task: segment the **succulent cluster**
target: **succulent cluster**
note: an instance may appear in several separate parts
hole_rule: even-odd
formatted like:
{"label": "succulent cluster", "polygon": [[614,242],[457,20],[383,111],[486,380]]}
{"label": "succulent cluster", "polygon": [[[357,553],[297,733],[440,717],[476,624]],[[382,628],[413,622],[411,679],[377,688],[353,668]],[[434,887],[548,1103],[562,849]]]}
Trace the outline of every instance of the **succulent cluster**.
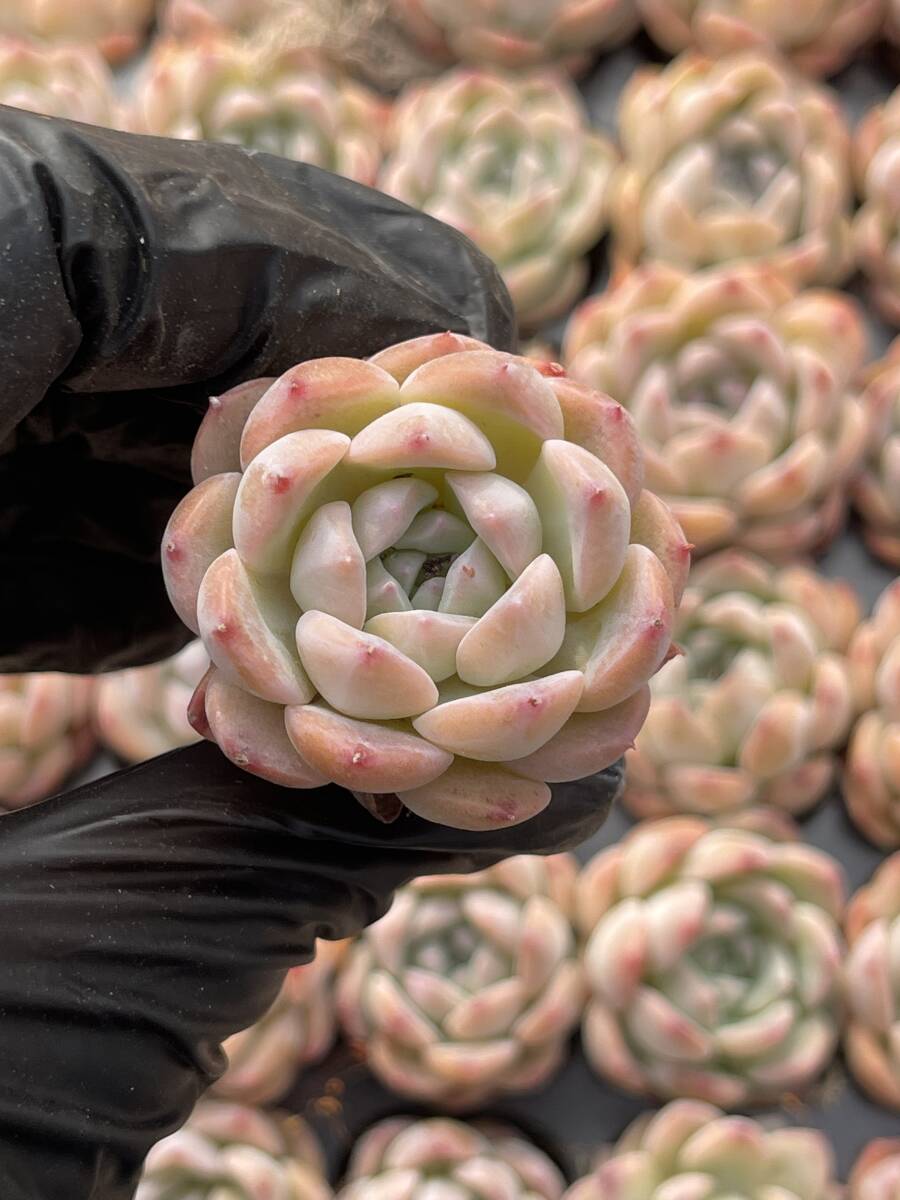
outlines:
{"label": "succulent cluster", "polygon": [[571,84],[557,75],[533,72],[519,77],[480,70],[459,70],[405,91],[393,114],[388,137],[389,153],[379,182],[386,192],[464,231],[498,264],[513,298],[521,325],[532,327],[568,308],[583,291],[587,276],[586,252],[599,241],[607,223],[608,185],[616,157],[612,144],[589,128],[584,106]]}
{"label": "succulent cluster", "polygon": [[52,673],[0,676],[0,810],[25,807],[49,796],[88,759],[95,745],[90,719],[92,681],[86,678]]}
{"label": "succulent cluster", "polygon": [[351,1157],[346,1184],[339,1193],[340,1200],[434,1200],[560,1200],[565,1186],[558,1170],[545,1155],[510,1129],[494,1126],[477,1127],[446,1119],[415,1120],[402,1118],[381,1122],[358,1141]]}
{"label": "succulent cluster", "polygon": [[668,1098],[693,1097],[729,1108],[775,1100],[808,1087],[828,1064],[838,1039],[841,942],[837,921],[843,905],[843,882],[838,864],[820,851],[797,842],[776,842],[747,830],[712,828],[700,818],[674,817],[641,825],[621,842],[596,856],[579,878],[578,915],[586,939],[585,964],[591,995],[583,1028],[587,1057],[601,1076],[628,1091]]}
{"label": "succulent cluster", "polygon": [[569,855],[543,859],[519,856],[473,876],[423,877],[399,892],[388,915],[369,929],[352,949],[339,986],[339,1007],[345,1031],[363,1047],[372,1070],[396,1092],[453,1109],[470,1108],[502,1092],[528,1090],[543,1084],[562,1063],[569,1038],[581,1014],[585,995],[572,922],[576,863]]}
{"label": "succulent cluster", "polygon": [[186,39],[204,37],[212,33],[227,31],[241,35],[250,35],[281,7],[292,4],[292,0],[162,0],[159,22],[164,34]]}
{"label": "succulent cluster", "polygon": [[872,108],[859,125],[855,138],[855,167],[862,204],[854,220],[853,233],[857,263],[870,281],[872,300],[887,319],[895,325],[900,324],[900,88],[884,104]]}
{"label": "succulent cluster", "polygon": [[849,1200],[895,1200],[900,1192],[900,1138],[894,1139],[875,1139],[867,1145],[855,1164],[850,1176],[848,1190]]}
{"label": "succulent cluster", "polygon": [[647,681],[670,653],[670,631],[689,558],[682,533],[664,505],[641,487],[642,459],[630,419],[620,406],[560,376],[457,335],[445,333],[398,344],[365,361],[336,357],[303,363],[276,380],[243,385],[211,405],[193,448],[194,488],[175,511],[163,539],[163,559],[170,599],[186,624],[201,634],[214,667],[198,691],[194,718],[234,763],[294,788],[340,783],[387,817],[399,815],[401,804],[427,819],[468,829],[500,828],[526,819],[547,806],[550,782],[583,778],[614,762],[630,744],[646,713]]}
{"label": "succulent cluster", "polygon": [[138,47],[151,22],[155,0],[41,0],[4,0],[0,7],[0,36],[32,37],[51,42],[81,43],[95,46],[109,60],[118,61],[133,53]]}
{"label": "succulent cluster", "polygon": [[896,339],[884,358],[867,369],[865,390],[862,398],[868,425],[868,439],[865,461],[854,485],[853,500],[864,524],[863,535],[872,553],[895,567],[900,568],[900,339]]}
{"label": "succulent cluster", "polygon": [[691,275],[658,263],[631,272],[618,287],[584,302],[570,318],[563,354],[572,375],[624,404],[632,414],[646,455],[647,485],[668,502],[698,554],[725,545],[738,545],[775,559],[794,557],[830,541],[842,524],[847,487],[861,460],[866,436],[866,419],[854,387],[867,345],[861,317],[848,297],[825,291],[792,292],[773,272],[741,267],[720,268]]}
{"label": "succulent cluster", "polygon": [[627,266],[642,259],[656,259],[690,270],[735,260],[750,260],[775,267],[796,283],[836,283],[850,270],[850,193],[848,132],[835,100],[824,88],[802,79],[772,58],[748,52],[721,58],[705,58],[688,52],[662,68],[648,67],[634,73],[624,91],[619,109],[619,131],[624,161],[613,181],[612,218],[619,256]]}
{"label": "succulent cluster", "polygon": [[91,45],[45,45],[22,38],[0,36],[0,104],[32,111],[55,117],[63,117],[91,124],[114,127],[122,120],[114,91],[113,78],[102,56]]}

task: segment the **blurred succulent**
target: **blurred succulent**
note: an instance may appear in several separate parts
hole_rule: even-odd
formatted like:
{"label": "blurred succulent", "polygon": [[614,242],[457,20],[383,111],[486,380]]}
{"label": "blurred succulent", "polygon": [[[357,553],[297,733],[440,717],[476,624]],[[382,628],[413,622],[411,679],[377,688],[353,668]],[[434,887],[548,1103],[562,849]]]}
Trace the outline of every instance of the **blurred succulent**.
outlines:
{"label": "blurred succulent", "polygon": [[225,31],[246,35],[254,33],[262,23],[280,8],[292,6],[292,0],[166,0],[162,5],[159,20],[160,27],[164,34],[180,38],[197,38]]}
{"label": "blurred succulent", "polygon": [[786,55],[800,70],[812,75],[831,75],[849,61],[857,50],[874,36],[882,21],[885,0],[806,0],[790,3],[778,0],[637,0],[638,8],[648,31],[657,43],[672,54],[692,46],[713,57],[754,48],[767,49]]}
{"label": "blurred succulent", "polygon": [[226,1040],[224,1046],[229,1062],[227,1071],[214,1086],[213,1095],[247,1104],[265,1104],[281,1098],[290,1089],[300,1070],[321,1060],[333,1045],[336,1031],[336,1019],[334,989],[336,971],[346,948],[346,943],[318,940],[315,960],[290,970],[278,996],[268,1011],[256,1024]]}
{"label": "blurred succulent", "polygon": [[57,117],[62,117],[100,126],[115,127],[121,124],[121,115],[114,91],[113,77],[99,52],[89,45],[56,45],[0,35],[0,104]]}
{"label": "blurred succulent", "polygon": [[584,302],[571,318],[564,344],[564,360],[573,376],[626,405],[633,415],[646,455],[647,485],[666,499],[698,554],[733,543],[775,559],[793,558],[830,541],[842,524],[848,481],[857,472],[864,450],[867,419],[854,387],[867,348],[863,322],[852,300],[835,292],[808,291],[795,294],[771,273],[744,267],[720,268],[691,275],[657,263],[632,271],[614,290]]}
{"label": "blurred succulent", "polygon": [[570,855],[558,855],[547,859],[519,856],[473,876],[423,877],[400,891],[390,912],[366,932],[351,952],[339,984],[338,1001],[343,1027],[362,1047],[374,1072],[395,1092],[455,1110],[471,1108],[503,1092],[530,1090],[543,1084],[561,1065],[584,1002],[583,982],[571,920],[577,864]]}
{"label": "blurred succulent", "polygon": [[828,580],[801,565],[778,569],[740,552],[726,551],[694,567],[676,623],[675,638],[683,653],[666,664],[652,682],[650,712],[628,758],[625,804],[639,817],[656,817],[678,812],[723,815],[762,803],[798,815],[820,800],[837,775],[837,753],[843,748],[854,713],[854,697],[845,653],[861,615],[855,592],[846,583]]}
{"label": "blurred succulent", "polygon": [[853,498],[855,506],[863,520],[863,536],[873,554],[900,569],[900,337],[894,341],[885,357],[868,368],[865,373],[866,386],[862,399],[868,423],[868,446],[861,472],[854,484]]}
{"label": "blurred succulent", "polygon": [[156,1144],[149,1153],[134,1200],[329,1200],[332,1194],[323,1174],[324,1166],[320,1148],[311,1131],[300,1118],[207,1099],[198,1104],[185,1127]]}
{"label": "blurred succulent", "polygon": [[850,1175],[847,1193],[850,1200],[896,1200],[900,1192],[900,1138],[892,1139],[876,1139],[868,1143],[854,1165]]}
{"label": "blurred succulent", "polygon": [[385,113],[382,102],[361,85],[339,75],[321,57],[305,50],[263,49],[218,32],[193,40],[159,39],[138,81],[133,102],[132,126],[138,132],[233,143],[319,166],[366,184],[375,182],[381,159]]}
{"label": "blurred succulent", "polygon": [[853,236],[858,265],[869,280],[872,300],[886,319],[894,325],[900,325],[900,88],[897,88],[885,104],[872,107],[860,123],[855,134],[854,151],[857,183],[862,203],[854,221]]}
{"label": "blurred succulent", "polygon": [[853,731],[848,751],[843,791],[848,810],[854,822],[867,838],[879,847],[889,850],[900,847],[900,581],[896,581],[883,592],[876,605],[871,619],[861,626],[851,642],[849,660],[858,711],[862,714]]}
{"label": "blurred succulent", "polygon": [[841,943],[837,922],[843,903],[843,881],[839,864],[818,849],[797,842],[776,842],[746,830],[712,828],[700,818],[675,817],[640,825],[620,843],[598,854],[581,874],[578,886],[578,915],[586,942],[585,963],[591,995],[583,1028],[587,1057],[600,1075],[628,1091],[668,1097],[695,1097],[729,1108],[775,1100],[808,1087],[829,1063],[838,1037]]}
{"label": "blurred succulent", "polygon": [[728,1116],[710,1104],[694,1100],[675,1100],[656,1112],[642,1114],[627,1129],[594,1174],[575,1184],[566,1195],[566,1200],[661,1200],[668,1198],[725,1197],[736,1200],[839,1200],[843,1192],[835,1180],[833,1155],[827,1138],[817,1130],[798,1128],[768,1128],[748,1117]]}
{"label": "blurred succulent", "polygon": [[209,659],[201,641],[195,640],[173,657],[160,663],[111,673],[97,678],[92,696],[94,720],[101,741],[120,758],[136,763],[196,741],[200,737],[188,721],[187,710],[193,693],[209,667]]}
{"label": "blurred succulent", "polygon": [[[848,905],[845,924],[849,948],[845,965],[845,982],[849,1011],[844,1037],[845,1052],[850,1068],[861,1085],[882,1105],[900,1110],[900,851],[882,863],[868,884],[858,891]],[[899,1156],[896,1182],[900,1187],[900,1160]]]}
{"label": "blurred succulent", "polygon": [[835,98],[827,89],[794,75],[788,65],[754,52],[709,59],[688,52],[664,67],[649,66],[633,74],[619,101],[619,130],[624,159],[611,187],[611,213],[618,257],[625,266],[643,259],[663,260],[688,271],[733,260],[751,260],[776,268],[794,283],[840,283],[851,266],[849,210],[850,203],[849,136]]}
{"label": "blurred succulent", "polygon": [[395,11],[403,19],[411,35],[436,59],[495,65],[515,70],[565,59],[575,68],[584,65],[588,52],[609,49],[625,40],[636,30],[638,20],[634,0],[393,0]]}
{"label": "blurred succulent", "polygon": [[142,42],[151,22],[155,0],[2,0],[0,7],[0,36],[33,37],[49,42],[63,42],[93,45],[110,61],[118,61],[133,53]]}
{"label": "blurred succulent", "polygon": [[460,69],[406,91],[396,105],[388,135],[389,151],[381,177],[382,190],[464,231],[498,264],[513,298],[521,325],[533,327],[565,310],[582,292],[588,277],[586,253],[599,241],[607,225],[608,187],[616,153],[608,140],[589,129],[584,106],[569,81],[545,71],[517,77],[486,71]]}
{"label": "blurred succulent", "polygon": [[358,1141],[351,1156],[347,1178],[338,1200],[423,1200],[527,1200],[559,1200],[564,1190],[563,1178],[550,1159],[511,1128],[492,1126],[474,1126],[442,1118],[419,1120],[400,1118],[380,1122]]}
{"label": "blurred succulent", "polygon": [[89,678],[51,673],[0,676],[0,810],[22,808],[43,799],[57,791],[67,778],[88,761],[95,744],[90,722],[90,697],[92,682]]}
{"label": "blurred succulent", "polygon": [[403,805],[427,819],[468,829],[496,828],[523,821],[547,806],[550,782],[583,778],[614,762],[631,743],[646,712],[648,679],[669,655],[673,613],[689,558],[680,530],[663,504],[641,488],[642,458],[631,421],[620,406],[562,377],[458,335],[445,333],[401,343],[365,361],[333,357],[299,364],[280,378],[245,384],[211,403],[192,453],[195,488],[178,506],[164,535],[163,557],[169,595],[183,621],[202,636],[215,667],[195,696],[194,720],[238,766],[291,787],[314,787],[328,780],[348,788],[385,819],[399,815]]}

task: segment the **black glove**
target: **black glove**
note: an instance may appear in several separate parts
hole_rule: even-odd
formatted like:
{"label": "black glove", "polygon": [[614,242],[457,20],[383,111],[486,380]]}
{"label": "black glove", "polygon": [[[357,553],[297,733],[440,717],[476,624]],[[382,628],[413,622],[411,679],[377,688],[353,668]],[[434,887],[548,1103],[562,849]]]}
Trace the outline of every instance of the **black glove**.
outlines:
{"label": "black glove", "polygon": [[[514,330],[508,298],[493,267],[462,236],[378,194],[309,167],[225,147],[136,138],[0,109],[0,250],[4,262],[0,348],[0,639],[0,670],[95,670],[156,659],[177,649],[190,636],[172,615],[159,578],[158,547],[165,521],[189,485],[188,451],[208,395],[249,377],[278,373],[301,359],[326,354],[366,355],[394,341],[449,327],[509,348]],[[393,826],[380,825],[339,788],[286,791],[240,772],[208,744],[167,755],[0,821],[0,1197],[4,1200],[127,1200],[149,1145],[178,1126],[223,1063],[219,1042],[263,1013],[289,966],[308,959],[315,936],[348,936],[384,911],[396,886],[418,874],[477,869],[513,853],[545,853],[574,846],[600,826],[622,776],[616,768],[581,784],[560,785],[546,812],[517,829],[489,834],[460,833],[405,815]]]}

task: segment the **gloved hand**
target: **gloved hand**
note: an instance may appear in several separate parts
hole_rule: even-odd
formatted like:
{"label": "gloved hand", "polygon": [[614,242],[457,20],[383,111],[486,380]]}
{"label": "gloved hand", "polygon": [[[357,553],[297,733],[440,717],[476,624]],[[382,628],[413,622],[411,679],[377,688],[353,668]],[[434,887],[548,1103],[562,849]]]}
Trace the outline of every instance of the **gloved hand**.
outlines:
{"label": "gloved hand", "polygon": [[[514,335],[509,300],[494,269],[465,238],[389,199],[313,168],[227,147],[139,138],[0,109],[0,255],[3,269],[0,358],[0,670],[96,670],[147,662],[173,652],[190,637],[168,608],[157,554],[165,520],[189,486],[189,448],[208,396],[246,378],[279,373],[301,359],[330,354],[366,355],[394,341],[449,328],[510,348]],[[477,869],[513,853],[545,853],[575,846],[600,826],[622,776],[616,767],[580,784],[559,785],[545,813],[519,828],[488,834],[447,830],[408,815],[382,826],[337,787],[295,793],[241,773],[205,743],[165,756],[0,820],[0,1193],[3,1200],[127,1200],[149,1145],[178,1126],[224,1063],[219,1042],[260,1015],[273,999],[288,967],[309,958],[315,937],[345,937],[383,913],[396,886],[418,874]]]}

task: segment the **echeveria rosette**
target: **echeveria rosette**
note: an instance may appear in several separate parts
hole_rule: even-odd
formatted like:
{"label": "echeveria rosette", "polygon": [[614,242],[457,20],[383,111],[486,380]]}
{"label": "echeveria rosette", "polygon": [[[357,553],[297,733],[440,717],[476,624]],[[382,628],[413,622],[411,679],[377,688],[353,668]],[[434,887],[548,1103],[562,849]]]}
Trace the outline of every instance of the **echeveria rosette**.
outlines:
{"label": "echeveria rosette", "polygon": [[676,621],[674,637],[683,653],[666,664],[652,681],[650,713],[628,756],[625,803],[639,817],[656,817],[682,812],[724,817],[760,803],[798,816],[812,807],[831,787],[856,708],[846,650],[860,618],[859,601],[848,583],[826,579],[801,564],[779,569],[741,552],[725,551],[694,566]]}
{"label": "echeveria rosette", "polygon": [[22,808],[42,800],[57,790],[69,776],[86,763],[95,747],[95,738],[91,726],[91,678],[53,673],[0,676],[0,810]]}
{"label": "echeveria rosette", "polygon": [[849,660],[858,711],[862,714],[853,731],[848,750],[843,785],[844,798],[851,817],[856,825],[869,840],[884,850],[900,848],[900,581],[895,581],[882,593],[869,620],[860,626],[850,645]]}
{"label": "echeveria rosette", "polygon": [[337,990],[343,1029],[359,1044],[375,1074],[393,1091],[451,1111],[470,1109],[504,1093],[531,1090],[544,1084],[561,1065],[584,1004],[584,986],[572,921],[577,864],[571,856],[559,855],[544,859],[521,855],[476,875],[421,878],[399,892],[389,913],[366,931],[350,953]]}
{"label": "echeveria rosette", "polygon": [[374,184],[381,162],[385,114],[383,103],[369,90],[336,72],[323,58],[307,50],[263,47],[215,31],[195,39],[160,39],[155,46],[137,84],[132,104],[132,124],[136,132],[232,143],[319,166],[368,185]]}
{"label": "echeveria rosette", "polygon": [[853,237],[857,263],[869,281],[872,300],[886,319],[895,325],[900,325],[900,87],[885,102],[870,109],[857,128],[854,144],[855,166],[861,205],[854,219]]}
{"label": "echeveria rosette", "polygon": [[848,484],[862,460],[867,432],[866,417],[855,387],[867,347],[861,315],[852,300],[832,291],[793,292],[772,272],[737,266],[690,274],[656,263],[632,271],[613,290],[584,302],[572,316],[564,343],[564,360],[573,375],[629,407],[644,448],[647,484],[669,504],[698,555],[725,545],[737,545],[775,559],[792,559],[831,540],[842,524]]}
{"label": "echeveria rosette", "polygon": [[[883,1105],[900,1111],[900,855],[899,851],[882,863],[870,881],[855,894],[847,908],[845,927],[849,946],[844,973],[848,1012],[844,1035],[844,1049],[851,1070],[862,1087]],[[900,1188],[900,1161],[898,1157],[897,1183]]]}
{"label": "echeveria rosette", "polygon": [[777,269],[795,284],[840,282],[851,269],[849,135],[835,97],[825,88],[795,75],[788,65],[762,54],[749,52],[714,59],[686,52],[665,67],[646,67],[633,74],[620,99],[619,132],[624,161],[614,177],[611,190],[611,212],[616,251],[622,266],[646,259],[666,262],[689,271],[736,260],[757,262]]}
{"label": "echeveria rosette", "polygon": [[101,740],[108,748],[125,761],[137,763],[196,741],[200,736],[190,724],[187,712],[192,695],[209,667],[209,659],[201,641],[195,640],[170,659],[152,665],[115,672],[96,678],[92,696],[94,722]]}
{"label": "echeveria rosette", "polygon": [[264,1016],[252,1026],[228,1038],[223,1045],[229,1061],[228,1069],[213,1087],[212,1095],[250,1105],[265,1104],[279,1100],[290,1088],[301,1070],[320,1061],[332,1047],[336,1032],[336,1020],[334,988],[337,970],[347,947],[347,942],[329,942],[318,940],[314,960],[290,970],[276,999]]}
{"label": "echeveria rosette", "polygon": [[666,507],[642,487],[642,456],[632,423],[621,406],[557,374],[453,333],[398,344],[365,361],[334,357],[300,364],[275,381],[247,383],[212,402],[194,444],[194,487],[175,512],[163,538],[163,560],[170,597],[182,620],[201,635],[215,666],[195,697],[194,718],[232,761],[261,776],[297,788],[339,783],[389,817],[405,806],[427,819],[468,829],[498,828],[526,820],[549,803],[549,783],[584,778],[614,762],[635,737],[648,705],[647,681],[670,653],[670,631],[689,561],[683,535]]}
{"label": "echeveria rosette", "polygon": [[860,472],[853,484],[853,502],[863,522],[863,537],[873,554],[900,569],[900,337],[892,345],[884,358],[871,365],[865,372],[866,385],[862,397],[868,424],[868,434],[866,455]]}
{"label": "echeveria rosette", "polygon": [[147,32],[152,18],[155,0],[39,0],[3,0],[0,10],[0,36],[35,38],[48,42],[77,43],[95,46],[109,61],[119,61],[133,53],[139,46]]}
{"label": "echeveria rosette", "polygon": [[835,1178],[835,1165],[829,1141],[820,1131],[801,1128],[771,1128],[744,1116],[731,1116],[703,1101],[678,1099],[655,1112],[643,1114],[628,1127],[592,1175],[580,1180],[567,1192],[565,1200],[661,1200],[665,1197],[727,1197],[733,1200],[838,1200],[843,1193]]}
{"label": "echeveria rosette", "polygon": [[91,45],[65,45],[49,44],[0,34],[0,104],[35,112],[48,116],[66,118],[100,126],[115,127],[121,124],[121,113],[115,96],[113,78],[102,56]]}
{"label": "echeveria rosette", "polygon": [[837,922],[844,904],[841,867],[825,853],[797,842],[776,842],[747,830],[714,828],[698,817],[673,817],[640,825],[619,844],[597,855],[579,877],[578,914],[586,942],[584,959],[590,994],[583,1030],[586,1054],[599,1075],[628,1091],[666,1098],[691,1097],[729,1108],[774,1101],[807,1088],[829,1063],[838,1038],[842,944]]}
{"label": "echeveria rosette", "polygon": [[637,0],[637,5],[648,32],[660,46],[673,54],[693,46],[712,58],[757,47],[781,53],[803,72],[816,76],[832,74],[850,60],[858,49],[873,37],[881,23],[884,11],[884,0],[771,0]]}
{"label": "echeveria rosette", "polygon": [[590,130],[582,101],[568,80],[547,71],[516,76],[487,71],[461,69],[407,89],[394,109],[388,136],[389,150],[380,181],[382,190],[464,231],[498,264],[515,303],[520,324],[531,328],[566,310],[585,288],[588,271],[585,255],[599,241],[607,225],[609,180],[617,157],[610,141]]}
{"label": "echeveria rosette", "polygon": [[892,1139],[876,1139],[868,1143],[856,1161],[850,1175],[847,1192],[849,1200],[896,1200],[900,1193],[900,1138]]}
{"label": "echeveria rosette", "polygon": [[475,1126],[443,1118],[423,1119],[395,1118],[377,1124],[360,1138],[352,1153],[344,1186],[337,1195],[340,1200],[435,1200],[439,1197],[449,1200],[551,1200],[560,1200],[565,1186],[560,1172],[546,1155],[511,1128],[484,1124]]}
{"label": "echeveria rosette", "polygon": [[149,1152],[134,1200],[331,1200],[332,1192],[324,1177],[324,1164],[320,1147],[308,1126],[299,1117],[213,1100],[200,1101],[184,1127],[156,1144]]}

